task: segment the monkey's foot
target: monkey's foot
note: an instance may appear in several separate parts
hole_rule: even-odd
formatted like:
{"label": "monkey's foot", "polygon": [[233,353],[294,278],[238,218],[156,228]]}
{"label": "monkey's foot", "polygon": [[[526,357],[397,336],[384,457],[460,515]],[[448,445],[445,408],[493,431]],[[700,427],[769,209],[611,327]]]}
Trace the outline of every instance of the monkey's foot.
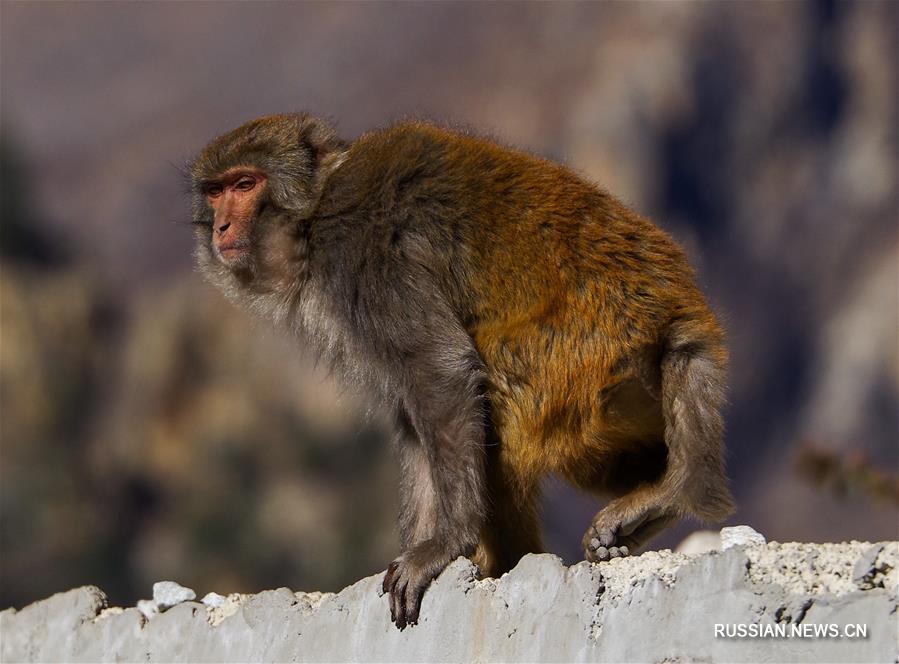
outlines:
{"label": "monkey's foot", "polygon": [[389,601],[392,620],[400,630],[418,622],[420,606],[424,592],[428,585],[454,558],[446,553],[446,549],[434,542],[426,542],[405,553],[391,562],[385,575],[382,587],[385,594],[389,594]]}
{"label": "monkey's foot", "polygon": [[612,502],[597,514],[584,536],[582,542],[586,559],[592,562],[606,561],[614,558],[628,556],[674,520],[674,515],[665,511],[661,507],[649,505],[638,508],[628,504],[623,498]]}

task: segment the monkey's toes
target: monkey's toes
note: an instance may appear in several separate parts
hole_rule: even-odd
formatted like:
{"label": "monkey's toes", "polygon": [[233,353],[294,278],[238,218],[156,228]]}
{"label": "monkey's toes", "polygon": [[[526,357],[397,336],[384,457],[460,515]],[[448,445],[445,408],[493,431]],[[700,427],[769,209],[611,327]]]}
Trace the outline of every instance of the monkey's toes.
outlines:
{"label": "monkey's toes", "polygon": [[592,562],[607,560],[611,557],[611,549],[618,549],[622,543],[617,536],[620,522],[603,522],[596,520],[587,530],[583,539],[583,546],[586,559]]}
{"label": "monkey's toes", "polygon": [[615,558],[628,556],[630,552],[628,545],[623,545],[603,546],[598,538],[592,538],[589,543],[586,552],[586,557],[589,562],[602,562]]}
{"label": "monkey's toes", "polygon": [[584,545],[585,557],[588,561],[595,562],[607,561],[615,558],[628,556],[636,543],[630,536],[622,533],[624,527],[621,518],[602,512],[588,529],[584,537]]}

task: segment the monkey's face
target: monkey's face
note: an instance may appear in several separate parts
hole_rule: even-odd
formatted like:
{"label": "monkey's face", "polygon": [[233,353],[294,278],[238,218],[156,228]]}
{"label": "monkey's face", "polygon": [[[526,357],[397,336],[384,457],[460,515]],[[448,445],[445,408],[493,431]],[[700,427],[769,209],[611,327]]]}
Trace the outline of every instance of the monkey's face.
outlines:
{"label": "monkey's face", "polygon": [[237,300],[247,290],[257,294],[289,291],[304,278],[303,268],[304,245],[301,239],[301,225],[291,212],[282,209],[272,200],[271,189],[278,176],[271,177],[258,168],[236,167],[203,181],[200,186],[202,193],[201,214],[195,216],[196,258],[207,278]]}
{"label": "monkey's face", "polygon": [[248,167],[237,167],[227,171],[217,178],[206,181],[202,184],[203,193],[212,212],[211,227],[211,248],[215,257],[225,266],[233,270],[248,268],[251,260],[251,249],[253,245],[252,230],[261,210],[261,204],[265,197],[268,179],[266,175],[257,169]]}
{"label": "monkey's face", "polygon": [[266,117],[251,121],[213,140],[190,166],[193,215],[197,243],[195,253],[199,266],[209,280],[238,300],[248,289],[256,294],[291,291],[302,281],[305,262],[304,223],[311,215],[321,195],[326,177],[341,163],[347,147],[328,126],[313,117],[301,113]]}

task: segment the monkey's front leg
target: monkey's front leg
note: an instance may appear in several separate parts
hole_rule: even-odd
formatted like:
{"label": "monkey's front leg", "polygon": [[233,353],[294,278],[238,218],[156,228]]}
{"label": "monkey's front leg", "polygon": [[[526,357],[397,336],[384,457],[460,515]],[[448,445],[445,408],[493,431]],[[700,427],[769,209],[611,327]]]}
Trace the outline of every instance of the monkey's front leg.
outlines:
{"label": "monkey's front leg", "polygon": [[400,421],[399,450],[402,466],[400,531],[402,540],[402,554],[390,564],[383,582],[383,591],[389,594],[392,621],[401,629],[417,622],[423,593],[432,580],[456,557],[472,555],[475,550],[484,516],[484,425],[474,395],[465,390],[463,397],[448,398],[444,395],[442,404],[435,400],[407,408]]}

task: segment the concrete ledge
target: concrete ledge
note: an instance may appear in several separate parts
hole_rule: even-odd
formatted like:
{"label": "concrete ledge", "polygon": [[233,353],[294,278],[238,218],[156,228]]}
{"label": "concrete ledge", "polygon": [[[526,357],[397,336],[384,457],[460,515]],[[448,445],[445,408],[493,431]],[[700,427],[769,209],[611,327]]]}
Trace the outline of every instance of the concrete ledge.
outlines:
{"label": "concrete ledge", "polygon": [[[359,661],[612,661],[717,662],[721,661],[896,662],[899,658],[897,596],[899,542],[835,544],[777,544],[747,545],[695,555],[659,551],[600,564],[581,563],[568,568],[552,555],[528,555],[512,572],[497,580],[476,580],[476,568],[465,559],[456,560],[434,583],[424,597],[421,623],[400,632],[390,622],[386,599],[379,594],[381,575],[370,576],[336,594],[295,593],[285,588],[249,595],[216,596],[208,605],[188,600],[149,617],[136,608],[107,608],[105,594],[91,586],[58,594],[17,611],[10,609],[0,613],[0,658],[3,662],[38,661],[118,662]],[[715,636],[716,623],[731,629],[762,630],[763,638]],[[859,624],[867,630],[866,638],[846,638],[844,629]],[[815,629],[839,629],[840,636],[811,637]],[[777,637],[780,630],[809,630],[809,636]]]}

